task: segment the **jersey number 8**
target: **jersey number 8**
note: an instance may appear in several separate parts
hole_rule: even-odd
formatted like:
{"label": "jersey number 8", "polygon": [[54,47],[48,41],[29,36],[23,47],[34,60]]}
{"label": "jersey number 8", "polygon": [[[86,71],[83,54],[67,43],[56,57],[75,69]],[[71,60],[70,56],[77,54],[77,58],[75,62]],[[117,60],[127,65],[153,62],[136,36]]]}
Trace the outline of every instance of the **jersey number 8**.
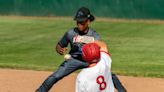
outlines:
{"label": "jersey number 8", "polygon": [[104,79],[104,76],[100,75],[102,76],[98,76],[96,80],[96,81],[99,85],[99,89],[102,90],[104,90],[106,87],[106,83]]}

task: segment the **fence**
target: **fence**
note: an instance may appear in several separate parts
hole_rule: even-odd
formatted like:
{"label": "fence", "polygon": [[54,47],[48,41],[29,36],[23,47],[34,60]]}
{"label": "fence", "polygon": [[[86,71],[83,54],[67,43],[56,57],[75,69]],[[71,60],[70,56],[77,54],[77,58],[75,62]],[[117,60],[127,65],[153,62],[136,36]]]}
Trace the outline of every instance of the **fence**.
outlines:
{"label": "fence", "polygon": [[76,13],[75,12],[79,7],[84,6],[88,7],[93,13],[96,16],[104,17],[121,18],[131,18],[150,19],[164,19],[164,0],[0,0],[0,15],[12,15],[31,16],[72,16]]}

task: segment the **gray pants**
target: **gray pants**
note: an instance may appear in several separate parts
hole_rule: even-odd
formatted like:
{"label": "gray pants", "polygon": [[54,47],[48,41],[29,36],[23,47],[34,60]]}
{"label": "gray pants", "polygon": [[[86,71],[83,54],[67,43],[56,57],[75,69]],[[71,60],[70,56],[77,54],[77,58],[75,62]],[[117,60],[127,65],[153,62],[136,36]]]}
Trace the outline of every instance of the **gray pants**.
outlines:
{"label": "gray pants", "polygon": [[38,92],[48,92],[54,84],[64,77],[77,70],[80,69],[88,67],[89,64],[85,62],[75,59],[72,58],[72,59],[65,61],[60,65],[56,72],[52,73],[43,83],[39,88],[37,91]]}

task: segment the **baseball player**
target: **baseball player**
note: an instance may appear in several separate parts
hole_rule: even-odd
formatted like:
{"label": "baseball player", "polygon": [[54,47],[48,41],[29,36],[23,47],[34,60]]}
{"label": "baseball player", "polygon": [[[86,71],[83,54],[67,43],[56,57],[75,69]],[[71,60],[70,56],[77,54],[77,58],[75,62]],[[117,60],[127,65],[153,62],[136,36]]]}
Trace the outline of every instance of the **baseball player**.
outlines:
{"label": "baseball player", "polygon": [[105,43],[99,41],[95,41],[95,43],[93,43],[85,44],[82,48],[82,56],[85,61],[89,63],[89,67],[87,68],[82,69],[82,70],[78,75],[76,81],[76,92],[114,92],[114,87],[112,79],[111,69],[111,65],[112,61],[109,54]]}
{"label": "baseball player", "polygon": [[[88,63],[83,61],[82,56],[81,49],[83,45],[83,44],[92,42],[95,40],[100,40],[100,36],[94,30],[89,27],[89,25],[93,20],[94,22],[95,17],[90,13],[89,9],[85,8],[86,7],[81,7],[77,12],[74,18],[75,22],[76,20],[77,27],[71,29],[67,31],[61,39],[56,46],[56,50],[60,55],[64,55],[65,51],[66,52],[68,44],[70,44],[71,49],[70,49],[69,53],[70,54],[65,57],[66,58],[64,62],[59,66],[57,70],[48,77],[36,91],[37,92],[48,92],[54,84],[66,76],[75,71],[79,69],[80,69],[88,67],[89,64]],[[116,76],[115,78],[118,83],[120,83]],[[121,84],[117,84],[117,85],[121,85],[122,88],[122,86]]]}

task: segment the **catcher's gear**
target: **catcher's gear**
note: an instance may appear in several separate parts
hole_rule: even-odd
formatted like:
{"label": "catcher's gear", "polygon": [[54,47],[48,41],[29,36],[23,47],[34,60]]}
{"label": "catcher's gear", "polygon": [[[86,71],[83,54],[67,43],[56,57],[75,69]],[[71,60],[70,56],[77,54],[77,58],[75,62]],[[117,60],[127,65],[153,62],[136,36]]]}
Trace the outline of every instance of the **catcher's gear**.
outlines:
{"label": "catcher's gear", "polygon": [[89,63],[95,63],[99,61],[100,57],[100,47],[95,43],[87,43],[89,44],[84,44],[82,48],[82,56],[83,60]]}

